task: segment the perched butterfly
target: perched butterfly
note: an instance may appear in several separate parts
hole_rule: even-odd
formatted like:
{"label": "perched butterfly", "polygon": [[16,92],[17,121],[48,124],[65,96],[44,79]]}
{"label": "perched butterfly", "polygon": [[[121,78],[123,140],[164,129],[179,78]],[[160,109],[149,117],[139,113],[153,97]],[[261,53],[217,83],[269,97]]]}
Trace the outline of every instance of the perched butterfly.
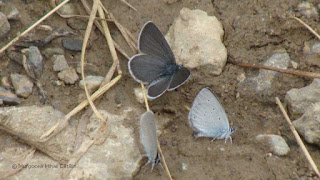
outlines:
{"label": "perched butterfly", "polygon": [[170,91],[175,89],[186,82],[190,75],[190,71],[186,68],[181,65],[176,64],[176,61],[173,53],[165,38],[161,32],[153,22],[147,22],[142,29],[139,36],[138,42],[138,46],[140,53],[133,56],[128,62],[128,66],[130,73],[135,80],[140,83],[148,84],[148,90],[147,95],[149,99],[154,99],[162,95],[166,90]]}
{"label": "perched butterfly", "polygon": [[152,166],[151,170],[153,170],[155,164],[159,164],[161,159],[157,149],[157,142],[156,125],[154,113],[152,111],[148,111],[143,114],[142,115],[140,119],[140,140],[145,150],[146,154],[147,158],[148,156],[148,162],[143,166],[145,166],[151,162],[152,162]]}
{"label": "perched butterfly", "polygon": [[225,111],[218,99],[208,88],[203,88],[198,94],[195,99],[192,106],[188,117],[189,123],[195,132],[197,132],[196,137],[212,137],[213,139],[212,141],[216,139],[225,139],[225,144],[229,138],[232,143],[232,139],[231,135],[235,130],[231,127],[229,125],[228,119]]}

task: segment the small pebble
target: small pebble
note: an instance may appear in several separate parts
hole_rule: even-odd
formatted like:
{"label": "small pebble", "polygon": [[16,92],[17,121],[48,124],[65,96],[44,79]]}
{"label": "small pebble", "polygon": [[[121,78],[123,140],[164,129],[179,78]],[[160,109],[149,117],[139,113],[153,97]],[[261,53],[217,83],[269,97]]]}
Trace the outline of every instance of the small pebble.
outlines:
{"label": "small pebble", "polygon": [[14,94],[11,91],[4,88],[0,86],[0,98],[1,104],[10,105],[16,105],[21,103],[20,99]]}
{"label": "small pebble", "polygon": [[186,171],[187,169],[187,165],[183,162],[179,163],[181,164],[181,167],[182,171]]}
{"label": "small pebble", "polygon": [[2,7],[1,7],[0,11],[5,14],[8,20],[19,20],[20,18],[21,17],[19,12],[17,8],[13,6],[4,6]]}
{"label": "small pebble", "polygon": [[63,39],[65,40],[62,40],[62,46],[67,49],[73,51],[81,51],[83,42],[82,40],[67,39]]}
{"label": "small pebble", "polygon": [[137,101],[142,104],[144,103],[144,96],[141,88],[134,88],[134,94],[136,98]]}
{"label": "small pebble", "polygon": [[34,46],[30,46],[29,49],[28,57],[27,59],[23,59],[23,65],[28,75],[34,79],[39,80],[41,76],[43,71],[43,58],[38,47]]}
{"label": "small pebble", "polygon": [[0,39],[5,38],[3,37],[7,37],[8,32],[9,34],[10,29],[10,25],[6,16],[1,12],[0,13]]}
{"label": "small pebble", "polygon": [[294,69],[297,69],[298,65],[298,63],[294,61],[291,61],[291,64]]}
{"label": "small pebble", "polygon": [[271,151],[273,153],[276,155],[281,156],[287,155],[289,153],[290,149],[286,142],[281,136],[275,135],[264,134],[260,134],[256,136],[256,140],[261,143],[267,146]]}
{"label": "small pebble", "polygon": [[87,24],[84,20],[75,18],[69,18],[67,21],[67,25],[71,28],[75,30],[85,30],[87,26]]}
{"label": "small pebble", "polygon": [[67,84],[75,84],[75,83],[79,78],[79,77],[76,72],[74,68],[72,67],[69,68],[64,70],[58,73],[58,77]]}
{"label": "small pebble", "polygon": [[237,80],[239,83],[243,82],[246,78],[245,74],[243,73],[237,76]]}
{"label": "small pebble", "polygon": [[[92,92],[96,91],[99,87],[101,83],[104,79],[104,77],[100,76],[86,76],[85,78],[88,91],[91,92]],[[79,85],[81,89],[84,89],[84,85],[83,80],[80,80]],[[116,103],[118,104],[122,103],[120,102],[121,103]]]}
{"label": "small pebble", "polygon": [[8,77],[7,76],[3,76],[2,78],[1,76],[1,86],[6,89],[12,89],[12,86]]}
{"label": "small pebble", "polygon": [[62,71],[68,68],[69,68],[69,66],[66,60],[64,55],[54,55],[52,56],[53,66],[53,70],[57,72],[58,71]]}
{"label": "small pebble", "polygon": [[34,85],[33,83],[27,76],[18,74],[11,74],[10,77],[12,83],[15,90],[15,94],[16,94],[20,97],[27,98],[31,95],[33,86]]}

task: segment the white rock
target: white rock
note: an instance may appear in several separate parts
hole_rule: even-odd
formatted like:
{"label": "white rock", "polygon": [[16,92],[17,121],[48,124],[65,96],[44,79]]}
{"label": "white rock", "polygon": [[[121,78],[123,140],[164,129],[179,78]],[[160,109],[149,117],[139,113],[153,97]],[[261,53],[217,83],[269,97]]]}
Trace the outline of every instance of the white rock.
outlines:
{"label": "white rock", "polygon": [[314,79],[312,83],[309,85],[305,87],[299,89],[295,88],[292,89],[286,93],[285,99],[287,103],[289,108],[289,112],[293,115],[302,115],[309,107],[313,103],[320,102],[320,79]]}
{"label": "white rock", "polygon": [[[139,162],[141,158],[140,152],[134,137],[134,129],[123,125],[125,119],[128,113],[123,113],[121,116],[109,113],[106,111],[101,110],[100,112],[108,121],[107,125],[108,133],[108,137],[102,145],[93,145],[83,157],[79,161],[76,167],[71,171],[70,176],[73,179],[112,179],[116,177],[119,179],[132,179],[134,174],[139,168]],[[93,131],[99,127],[101,123],[101,120],[97,119],[94,114],[90,119],[88,126],[87,125],[88,130]]]}
{"label": "white rock", "polygon": [[217,75],[221,74],[222,70],[226,63],[227,59],[227,50],[222,42],[222,38],[224,33],[222,25],[215,16],[208,16],[206,12],[199,10],[192,10],[184,8],[180,11],[180,15],[175,20],[167,33],[166,38],[172,49],[176,57],[178,64],[182,64],[186,67],[191,68],[200,68],[207,72]]}
{"label": "white rock", "polygon": [[270,151],[276,155],[281,156],[287,155],[289,153],[290,149],[286,142],[282,137],[277,135],[272,135],[260,134],[256,136],[256,140],[259,142],[264,144],[269,147]]}
{"label": "white rock", "polygon": [[137,101],[142,104],[144,103],[144,96],[141,88],[134,88],[134,93]]}
{"label": "white rock", "polygon": [[66,60],[64,55],[54,55],[52,56],[53,66],[53,70],[56,71],[62,71],[68,68],[69,68],[69,66]]}
{"label": "white rock", "polygon": [[[85,79],[87,88],[89,92],[93,92],[97,90],[99,87],[101,83],[104,79],[104,77],[100,76],[86,76]],[[79,85],[80,88],[83,89],[84,89],[84,85],[83,80],[80,80]]]}
{"label": "white rock", "polygon": [[300,134],[301,134],[306,141],[306,142],[320,146],[320,102],[316,102],[318,103],[311,104],[309,107],[303,115],[303,116],[293,122],[293,124],[299,133]]}

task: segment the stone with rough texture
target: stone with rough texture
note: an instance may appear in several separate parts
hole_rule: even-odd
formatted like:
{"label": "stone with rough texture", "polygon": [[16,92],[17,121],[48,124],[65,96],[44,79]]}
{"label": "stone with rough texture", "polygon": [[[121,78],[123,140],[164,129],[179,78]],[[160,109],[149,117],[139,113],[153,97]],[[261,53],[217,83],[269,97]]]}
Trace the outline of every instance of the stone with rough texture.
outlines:
{"label": "stone with rough texture", "polygon": [[1,12],[5,14],[8,20],[19,20],[20,18],[20,14],[17,8],[13,6],[4,6],[0,8]]}
{"label": "stone with rough texture", "polygon": [[56,71],[62,71],[68,68],[69,68],[69,66],[66,60],[64,55],[53,55],[52,59],[53,63],[53,70]]}
{"label": "stone with rough texture", "polygon": [[290,114],[296,116],[302,115],[309,107],[312,103],[320,102],[320,79],[314,79],[312,83],[309,85],[305,87],[299,88],[301,89],[295,88],[294,88],[287,92],[285,98],[286,102],[287,102]]}
{"label": "stone with rough texture", "polygon": [[301,2],[298,6],[297,9],[298,7],[299,12],[303,15],[308,18],[313,18],[317,19],[318,17],[318,13],[316,9],[310,2],[304,1],[305,2]]}
{"label": "stone with rough texture", "polygon": [[277,135],[272,135],[260,134],[256,136],[256,140],[261,143],[265,144],[268,148],[269,146],[270,151],[276,155],[281,156],[287,155],[289,153],[290,149],[286,142],[282,137]]}
{"label": "stone with rough texture", "polygon": [[34,84],[33,83],[27,76],[18,74],[11,74],[10,77],[12,83],[15,90],[15,94],[16,94],[20,97],[27,98],[31,95]]}
{"label": "stone with rough texture", "polygon": [[48,130],[56,124],[60,119],[64,117],[63,113],[59,111],[54,109],[50,106],[45,106],[41,107],[37,106],[26,106],[24,107],[8,107],[0,108],[0,128],[5,131],[11,134],[19,137],[19,141],[21,141],[30,145],[34,146],[41,151],[50,156],[61,163],[67,163],[72,156],[74,145],[76,133],[75,127],[70,125],[68,126],[58,134],[47,141],[44,142],[40,141],[40,137]]}
{"label": "stone with rough texture", "polygon": [[5,37],[6,37],[10,30],[10,25],[6,16],[1,12],[0,13],[0,39],[4,38]]}
{"label": "stone with rough texture", "polygon": [[320,102],[316,102],[318,103],[311,104],[303,115],[298,119],[294,121],[293,120],[293,125],[306,141],[306,142],[320,146]]}
{"label": "stone with rough texture", "polygon": [[[127,113],[126,112],[119,116],[119,115],[112,114],[106,111],[101,110],[100,112],[102,116],[108,119],[107,125],[108,133],[109,138],[105,140],[103,144],[99,145],[93,145],[87,152],[78,162],[75,168],[71,171],[70,176],[71,179],[112,179],[116,177],[119,179],[132,179],[134,174],[136,173],[139,168],[139,162],[141,158],[140,152],[134,137],[134,129],[131,127],[124,126],[124,122],[127,117]],[[90,119],[87,128],[89,132],[95,131],[100,125],[102,122],[93,115]],[[94,135],[90,133],[89,136]]]}
{"label": "stone with rough texture", "polygon": [[319,62],[320,54],[320,41],[316,40],[312,40],[304,43],[303,52],[305,59],[303,61],[307,62],[308,64],[313,65],[320,67],[320,60]]}
{"label": "stone with rough texture", "polygon": [[222,42],[222,40],[224,33],[222,25],[215,16],[208,16],[206,12],[199,10],[191,10],[184,7],[180,12],[179,17],[175,19],[166,36],[166,38],[172,49],[177,58],[177,63],[182,64],[186,67],[191,68],[197,68],[204,71],[212,74],[217,75],[221,74],[222,70],[226,63],[227,59],[227,50]]}
{"label": "stone with rough texture", "polygon": [[[279,73],[274,71],[270,71],[262,69],[260,69],[258,75],[254,77],[246,78],[242,83],[241,81],[238,85],[238,90],[241,94],[243,91],[252,92],[250,93],[242,93],[245,94],[255,94],[261,97],[262,97],[263,101],[265,100],[269,100],[271,99],[268,97],[272,97],[274,92],[272,85],[275,79]],[[275,53],[264,62],[263,65],[285,69],[289,66],[290,62],[290,58],[288,54],[286,53]],[[273,101],[274,101],[274,99],[270,100]]]}
{"label": "stone with rough texture", "polygon": [[76,72],[74,68],[73,67],[69,67],[69,68],[64,70],[59,73],[58,72],[58,77],[62,80],[67,84],[74,84],[79,78],[79,77]]}
{"label": "stone with rough texture", "polygon": [[[85,79],[86,81],[86,85],[89,92],[93,92],[96,91],[99,87],[101,83],[104,79],[104,77],[100,76],[86,76]],[[80,80],[79,84],[80,88],[84,89],[84,85],[83,80]]]}

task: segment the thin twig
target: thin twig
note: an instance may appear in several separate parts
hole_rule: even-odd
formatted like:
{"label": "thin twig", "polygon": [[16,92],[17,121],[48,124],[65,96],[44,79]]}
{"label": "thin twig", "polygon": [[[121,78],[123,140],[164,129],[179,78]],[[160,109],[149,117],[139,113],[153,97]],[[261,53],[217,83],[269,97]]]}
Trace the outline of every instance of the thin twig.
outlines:
{"label": "thin twig", "polygon": [[65,0],[62,2],[57,6],[49,12],[44,16],[41,18],[31,26],[28,28],[18,36],[11,41],[5,46],[2,49],[1,47],[0,54],[1,54],[8,48],[16,42],[22,37],[28,33],[34,28],[46,19],[51,15],[54,13],[65,4],[71,0]]}
{"label": "thin twig", "polygon": [[320,35],[315,31],[308,25],[306,23],[300,19],[296,17],[292,16],[289,17],[296,20],[304,26],[314,35],[320,40]]}
{"label": "thin twig", "polygon": [[261,65],[256,65],[244,63],[231,62],[234,64],[243,67],[258,69],[263,69],[275,71],[284,73],[293,75],[305,77],[310,78],[320,78],[320,73],[308,72],[300,71],[296,70],[292,70],[284,69],[273,67]]}
{"label": "thin twig", "polygon": [[[163,164],[167,173],[167,176],[168,174],[170,180],[172,180],[172,177],[167,165],[166,160],[165,162],[165,157],[163,155],[161,147],[159,142],[157,139],[157,144],[158,150],[162,158]],[[142,93],[143,91],[145,103],[147,111],[149,111],[150,110],[147,98],[146,91],[146,90],[143,84],[141,82]]]}
{"label": "thin twig", "polygon": [[125,0],[121,0],[121,1],[132,9],[137,12],[137,9],[130,4]]}
{"label": "thin twig", "polygon": [[305,155],[312,168],[318,177],[320,178],[320,174],[318,169],[312,158],[309,153],[300,137],[298,133],[295,129],[283,106],[278,97],[276,97],[276,102],[278,105],[287,122],[288,123],[291,130],[300,147]]}

